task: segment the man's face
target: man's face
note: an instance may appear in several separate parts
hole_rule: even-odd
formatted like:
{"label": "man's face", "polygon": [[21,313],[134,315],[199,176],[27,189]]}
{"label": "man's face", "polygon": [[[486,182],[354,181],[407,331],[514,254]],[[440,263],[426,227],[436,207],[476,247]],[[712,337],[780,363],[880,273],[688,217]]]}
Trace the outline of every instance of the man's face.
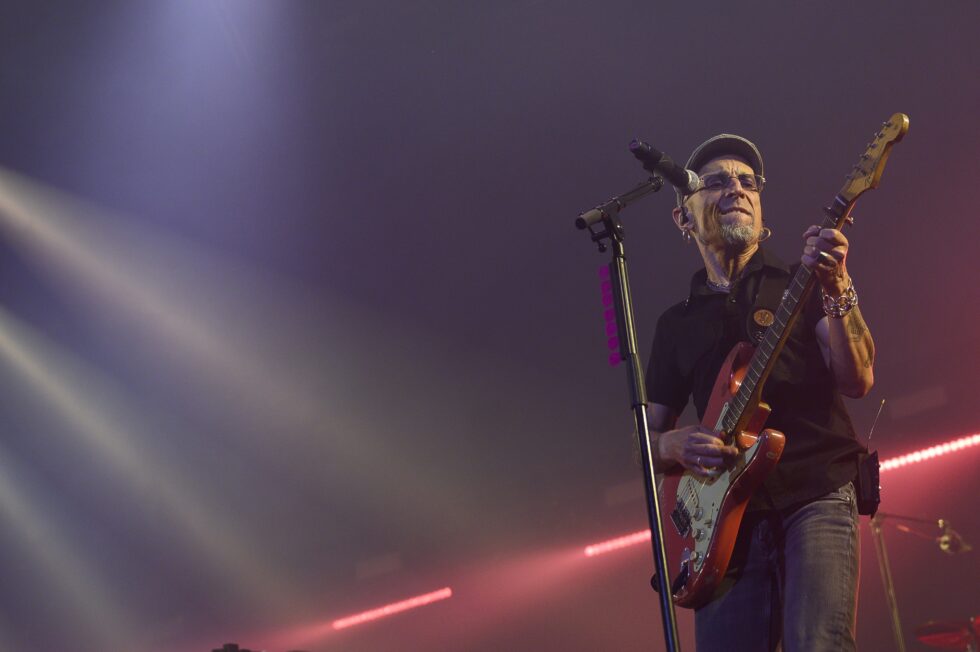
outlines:
{"label": "man's face", "polygon": [[726,246],[740,249],[758,241],[762,227],[762,209],[759,192],[743,186],[738,176],[755,175],[751,167],[744,159],[731,156],[725,156],[710,160],[698,172],[702,179],[710,178],[718,188],[707,187],[690,196],[685,203],[694,220],[693,234],[703,244],[710,246]]}

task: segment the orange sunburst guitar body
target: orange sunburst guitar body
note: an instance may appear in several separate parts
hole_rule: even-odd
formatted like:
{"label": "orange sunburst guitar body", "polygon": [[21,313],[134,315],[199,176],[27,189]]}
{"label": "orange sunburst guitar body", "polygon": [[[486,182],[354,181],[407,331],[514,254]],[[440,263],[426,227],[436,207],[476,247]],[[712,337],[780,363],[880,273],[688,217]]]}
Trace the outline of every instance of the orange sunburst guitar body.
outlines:
{"label": "orange sunburst guitar body", "polygon": [[[677,484],[675,505],[669,515],[681,540],[671,537],[669,548],[682,550],[676,561],[681,573],[673,580],[672,593],[677,606],[696,608],[708,602],[717,590],[728,568],[742,518],[750,498],[779,460],[787,440],[781,432],[763,428],[771,408],[760,400],[764,384],[815,283],[809,268],[801,265],[787,287],[773,321],[756,348],[745,342],[737,344],[728,355],[718,375],[702,421],[703,427],[719,432],[727,444],[734,444],[740,451],[733,464],[713,478],[701,479],[689,473],[682,474]],[[824,209],[826,217],[822,228],[842,229],[859,195],[877,186],[891,147],[906,134],[909,124],[908,117],[898,112],[884,123],[847,177],[847,181],[830,206]]]}
{"label": "orange sunburst guitar body", "polygon": [[[705,481],[687,473],[681,478],[677,488],[677,505],[671,515],[677,530],[691,539],[682,556],[684,582],[674,585],[674,603],[684,607],[696,607],[708,601],[726,572],[744,512],[750,498],[779,460],[785,444],[784,434],[773,430],[761,430],[771,409],[765,403],[759,402],[754,406],[744,429],[730,439],[740,451],[732,466],[717,477]],[[707,429],[720,430],[745,376],[754,347],[743,341],[735,346],[727,357],[717,378],[701,424]]]}

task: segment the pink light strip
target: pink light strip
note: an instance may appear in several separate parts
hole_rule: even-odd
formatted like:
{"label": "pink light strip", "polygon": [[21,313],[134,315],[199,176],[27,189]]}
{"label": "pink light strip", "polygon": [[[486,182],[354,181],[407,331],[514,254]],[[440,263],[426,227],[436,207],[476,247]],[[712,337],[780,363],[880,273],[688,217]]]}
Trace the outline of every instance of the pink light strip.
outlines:
{"label": "pink light strip", "polygon": [[410,598],[356,614],[335,620],[332,624],[333,629],[338,630],[368,622],[450,598],[453,592],[449,586],[439,590]]}
{"label": "pink light strip", "polygon": [[584,551],[587,557],[591,557],[641,543],[650,540],[652,536],[651,531],[647,529],[603,542],[587,546]]}
{"label": "pink light strip", "polygon": [[[881,462],[880,467],[881,472],[923,461],[974,446],[980,445],[980,433],[977,433],[911,453],[887,459]],[[651,533],[649,529],[593,544],[585,547],[584,552],[585,556],[591,557],[639,544],[651,539]]]}
{"label": "pink light strip", "polygon": [[890,458],[881,462],[880,468],[881,472],[923,461],[980,444],[980,433],[968,436],[908,454]]}

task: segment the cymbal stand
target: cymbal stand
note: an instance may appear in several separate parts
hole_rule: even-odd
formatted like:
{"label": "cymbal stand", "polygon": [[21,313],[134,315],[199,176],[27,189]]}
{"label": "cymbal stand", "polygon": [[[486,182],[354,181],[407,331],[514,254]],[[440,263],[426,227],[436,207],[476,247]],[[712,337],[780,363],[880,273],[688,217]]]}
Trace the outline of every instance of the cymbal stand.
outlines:
{"label": "cymbal stand", "polygon": [[900,620],[898,608],[890,566],[884,541],[881,531],[881,524],[886,514],[879,513],[870,519],[871,530],[875,545],[879,567],[891,617],[893,632],[898,652],[906,652],[906,648]]}
{"label": "cymbal stand", "polygon": [[[948,522],[942,519],[934,520],[902,515],[879,512],[870,519],[871,532],[875,543],[876,551],[885,592],[891,616],[894,637],[899,652],[905,652],[906,650],[889,562],[883,536],[881,531],[882,523],[886,518],[909,522],[927,524],[934,526],[938,526],[948,534],[936,540],[944,552],[948,552],[949,531]],[[925,538],[932,538],[913,531],[907,530],[912,533]],[[947,541],[946,547],[942,547],[944,537]],[[970,546],[966,546],[964,550],[969,550]],[[960,541],[961,547],[964,542]]]}

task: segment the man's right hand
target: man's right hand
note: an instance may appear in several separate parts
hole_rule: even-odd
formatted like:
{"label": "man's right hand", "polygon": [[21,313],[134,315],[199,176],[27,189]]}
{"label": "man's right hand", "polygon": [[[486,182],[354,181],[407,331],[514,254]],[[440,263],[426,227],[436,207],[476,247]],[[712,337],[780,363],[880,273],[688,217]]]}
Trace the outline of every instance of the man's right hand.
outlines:
{"label": "man's right hand", "polygon": [[719,474],[723,468],[727,468],[738,454],[738,449],[732,445],[726,445],[718,434],[699,425],[695,425],[661,432],[657,438],[658,453],[662,461],[677,463],[698,477],[710,478]]}

